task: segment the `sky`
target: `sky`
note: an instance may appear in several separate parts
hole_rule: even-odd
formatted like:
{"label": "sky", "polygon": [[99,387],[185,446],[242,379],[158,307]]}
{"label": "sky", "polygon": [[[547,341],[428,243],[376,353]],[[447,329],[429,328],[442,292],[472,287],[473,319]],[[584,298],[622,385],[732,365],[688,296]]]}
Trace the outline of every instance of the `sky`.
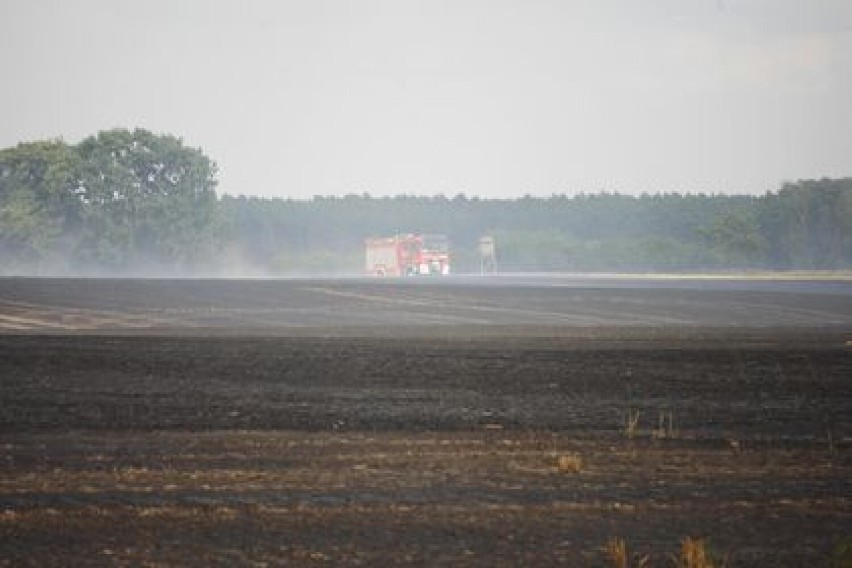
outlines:
{"label": "sky", "polygon": [[790,180],[852,176],[852,2],[841,0],[377,0],[0,0],[0,109],[0,148],[39,139],[61,138],[72,144],[103,129],[140,127],[181,137],[187,145],[201,148],[219,165],[219,193],[302,199],[317,195],[373,194],[465,195],[493,198],[609,191],[635,194],[645,192],[765,193]]}

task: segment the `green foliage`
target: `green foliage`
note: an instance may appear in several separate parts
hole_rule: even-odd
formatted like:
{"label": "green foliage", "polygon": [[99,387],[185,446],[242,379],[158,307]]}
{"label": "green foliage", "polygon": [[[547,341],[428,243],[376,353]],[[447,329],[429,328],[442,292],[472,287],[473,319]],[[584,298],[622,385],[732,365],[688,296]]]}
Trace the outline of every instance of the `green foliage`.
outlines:
{"label": "green foliage", "polygon": [[760,232],[757,217],[757,213],[754,208],[738,208],[717,216],[708,227],[699,230],[705,239],[712,259],[712,264],[732,268],[761,268],[764,263],[765,252],[767,247],[766,239]]}
{"label": "green foliage", "polygon": [[[446,233],[453,244],[454,271],[478,272],[477,239],[487,233],[495,237],[499,271],[665,271],[842,268],[852,265],[852,197],[849,192],[850,180],[824,180],[787,186],[778,193],[761,196],[687,195],[674,194],[632,196],[609,194],[568,196],[558,195],[543,199],[529,197],[513,200],[483,200],[459,195],[453,198],[408,196],[373,198],[366,194],[342,197],[317,197],[308,201],[222,197],[222,211],[230,226],[235,244],[249,262],[274,269],[321,264],[296,262],[293,251],[320,251],[330,267],[353,266],[366,236],[392,235],[401,232]],[[280,261],[281,251],[288,251],[290,262]],[[806,207],[810,215],[802,221],[800,208]]]}
{"label": "green foliage", "polygon": [[141,128],[133,131],[118,129],[99,133],[72,147],[60,141],[28,143],[0,151],[0,257],[19,266],[52,266],[53,271],[68,271],[78,267],[90,272],[113,271],[125,274],[140,265],[160,270],[178,271],[208,258],[215,248],[218,208],[215,192],[215,164],[199,150],[185,147],[179,139],[167,135],[157,136]]}
{"label": "green foliage", "polygon": [[852,267],[852,178],[834,180],[830,179],[803,181],[796,184],[788,184],[776,193],[768,193],[760,213],[763,233],[775,237],[770,242],[768,254],[771,264],[776,265],[813,269],[847,268]]}
{"label": "green foliage", "polygon": [[201,150],[185,147],[180,139],[143,130],[117,129],[98,133],[73,146],[58,140],[28,143],[0,150],[0,273],[70,272],[131,274],[142,270],[179,275],[197,269],[215,274],[360,273],[365,238],[403,233],[441,233],[451,238],[454,272],[479,271],[477,240],[486,233],[495,237],[498,271],[670,271],[768,269],[852,269],[852,178],[802,181],[760,196],[658,194],[633,196],[609,193],[496,200],[460,195],[372,197],[368,194],[298,200],[216,196],[216,166]]}
{"label": "green foliage", "polygon": [[59,238],[67,228],[75,223],[79,212],[73,192],[75,185],[74,174],[77,162],[73,149],[59,140],[20,144],[16,147],[0,150],[0,258],[8,268],[23,265],[37,265],[49,261]]}
{"label": "green foliage", "polygon": [[138,129],[132,132],[121,130],[102,132],[81,142],[78,149],[82,165],[80,179],[80,198],[86,206],[81,253],[96,263],[121,268],[140,263],[177,269],[205,257],[212,249],[213,229],[216,220],[215,165],[199,150],[184,147],[180,140],[171,136],[156,136],[145,130]]}
{"label": "green foliage", "polygon": [[[833,218],[823,222],[840,241],[834,256],[825,260],[824,244],[798,244],[789,236],[798,234],[792,199],[804,202],[825,200],[826,186],[848,187],[851,180],[823,180],[784,187],[782,203],[774,193],[763,196],[686,195],[675,194],[631,196],[607,194],[569,196],[559,195],[544,199],[486,200],[458,195],[452,198],[413,196],[373,198],[366,194],[341,197],[317,197],[307,201],[223,196],[220,203],[233,246],[241,260],[268,273],[359,271],[364,238],[405,232],[444,233],[453,243],[454,272],[475,272],[480,269],[476,248],[479,237],[488,233],[496,238],[499,271],[670,271],[821,268],[841,268],[851,265],[852,201],[848,189],[837,191]],[[822,238],[811,234],[801,242]]]}

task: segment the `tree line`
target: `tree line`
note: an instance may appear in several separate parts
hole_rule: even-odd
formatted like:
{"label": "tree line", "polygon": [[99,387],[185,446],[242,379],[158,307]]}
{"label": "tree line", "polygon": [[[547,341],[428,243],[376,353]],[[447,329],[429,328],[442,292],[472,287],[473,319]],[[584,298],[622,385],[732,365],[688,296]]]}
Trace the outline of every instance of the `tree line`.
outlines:
{"label": "tree line", "polygon": [[180,275],[223,275],[353,274],[362,271],[364,238],[412,232],[445,234],[451,239],[456,272],[478,270],[477,239],[486,234],[495,238],[498,270],[619,271],[661,271],[795,269],[852,269],[852,178],[797,181],[759,196],[679,193],[631,195],[604,193],[494,200],[458,195],[374,197],[366,194],[298,200],[216,195],[216,164],[199,149],[188,147],[178,138],[142,130],[103,130],[73,146],[60,140],[31,142],[0,150],[0,274]]}

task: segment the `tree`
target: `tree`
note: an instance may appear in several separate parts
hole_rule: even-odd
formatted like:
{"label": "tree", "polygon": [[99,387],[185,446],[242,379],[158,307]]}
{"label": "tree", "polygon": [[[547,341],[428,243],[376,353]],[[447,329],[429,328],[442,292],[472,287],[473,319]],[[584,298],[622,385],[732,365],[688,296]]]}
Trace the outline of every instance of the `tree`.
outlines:
{"label": "tree", "polygon": [[760,224],[769,245],[770,258],[776,267],[830,269],[852,266],[852,201],[852,178],[838,179],[807,180],[785,185],[776,193],[769,193],[763,199],[760,212]]}
{"label": "tree", "polygon": [[15,147],[0,150],[0,258],[6,267],[25,266],[34,271],[46,263],[56,261],[56,255],[62,244],[61,240],[80,219],[80,203],[75,194],[78,162],[74,149],[60,140],[20,143]]}
{"label": "tree", "polygon": [[180,139],[167,135],[155,135],[143,129],[133,130],[117,129],[98,133],[73,146],[57,141],[26,143],[0,151],[0,260],[5,271],[37,272],[102,271],[134,272],[140,266],[173,272],[189,268],[208,258],[216,247],[219,211],[215,189],[216,165],[199,149],[185,147]]}
{"label": "tree", "polygon": [[718,216],[709,229],[705,229],[704,233],[709,241],[712,251],[716,256],[720,265],[726,268],[753,268],[762,266],[766,246],[764,238],[760,233],[758,222],[754,210],[738,208]]}
{"label": "tree", "polygon": [[119,269],[132,269],[134,264],[142,263],[170,270],[184,268],[203,259],[214,250],[217,218],[216,183],[216,165],[199,149],[185,147],[180,139],[167,135],[158,136],[140,128],[133,131],[118,129],[103,132],[82,141],[77,148],[82,166],[80,172],[79,199],[85,204],[79,255],[92,263]]}

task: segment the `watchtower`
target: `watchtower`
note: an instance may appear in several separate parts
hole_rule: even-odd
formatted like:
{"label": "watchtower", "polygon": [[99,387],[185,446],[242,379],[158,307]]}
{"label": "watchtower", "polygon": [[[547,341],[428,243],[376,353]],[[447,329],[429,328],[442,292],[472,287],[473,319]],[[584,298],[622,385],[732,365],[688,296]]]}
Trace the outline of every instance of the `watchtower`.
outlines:
{"label": "watchtower", "polygon": [[494,238],[490,236],[482,236],[479,240],[480,270],[481,274],[494,274],[496,267],[496,250]]}

